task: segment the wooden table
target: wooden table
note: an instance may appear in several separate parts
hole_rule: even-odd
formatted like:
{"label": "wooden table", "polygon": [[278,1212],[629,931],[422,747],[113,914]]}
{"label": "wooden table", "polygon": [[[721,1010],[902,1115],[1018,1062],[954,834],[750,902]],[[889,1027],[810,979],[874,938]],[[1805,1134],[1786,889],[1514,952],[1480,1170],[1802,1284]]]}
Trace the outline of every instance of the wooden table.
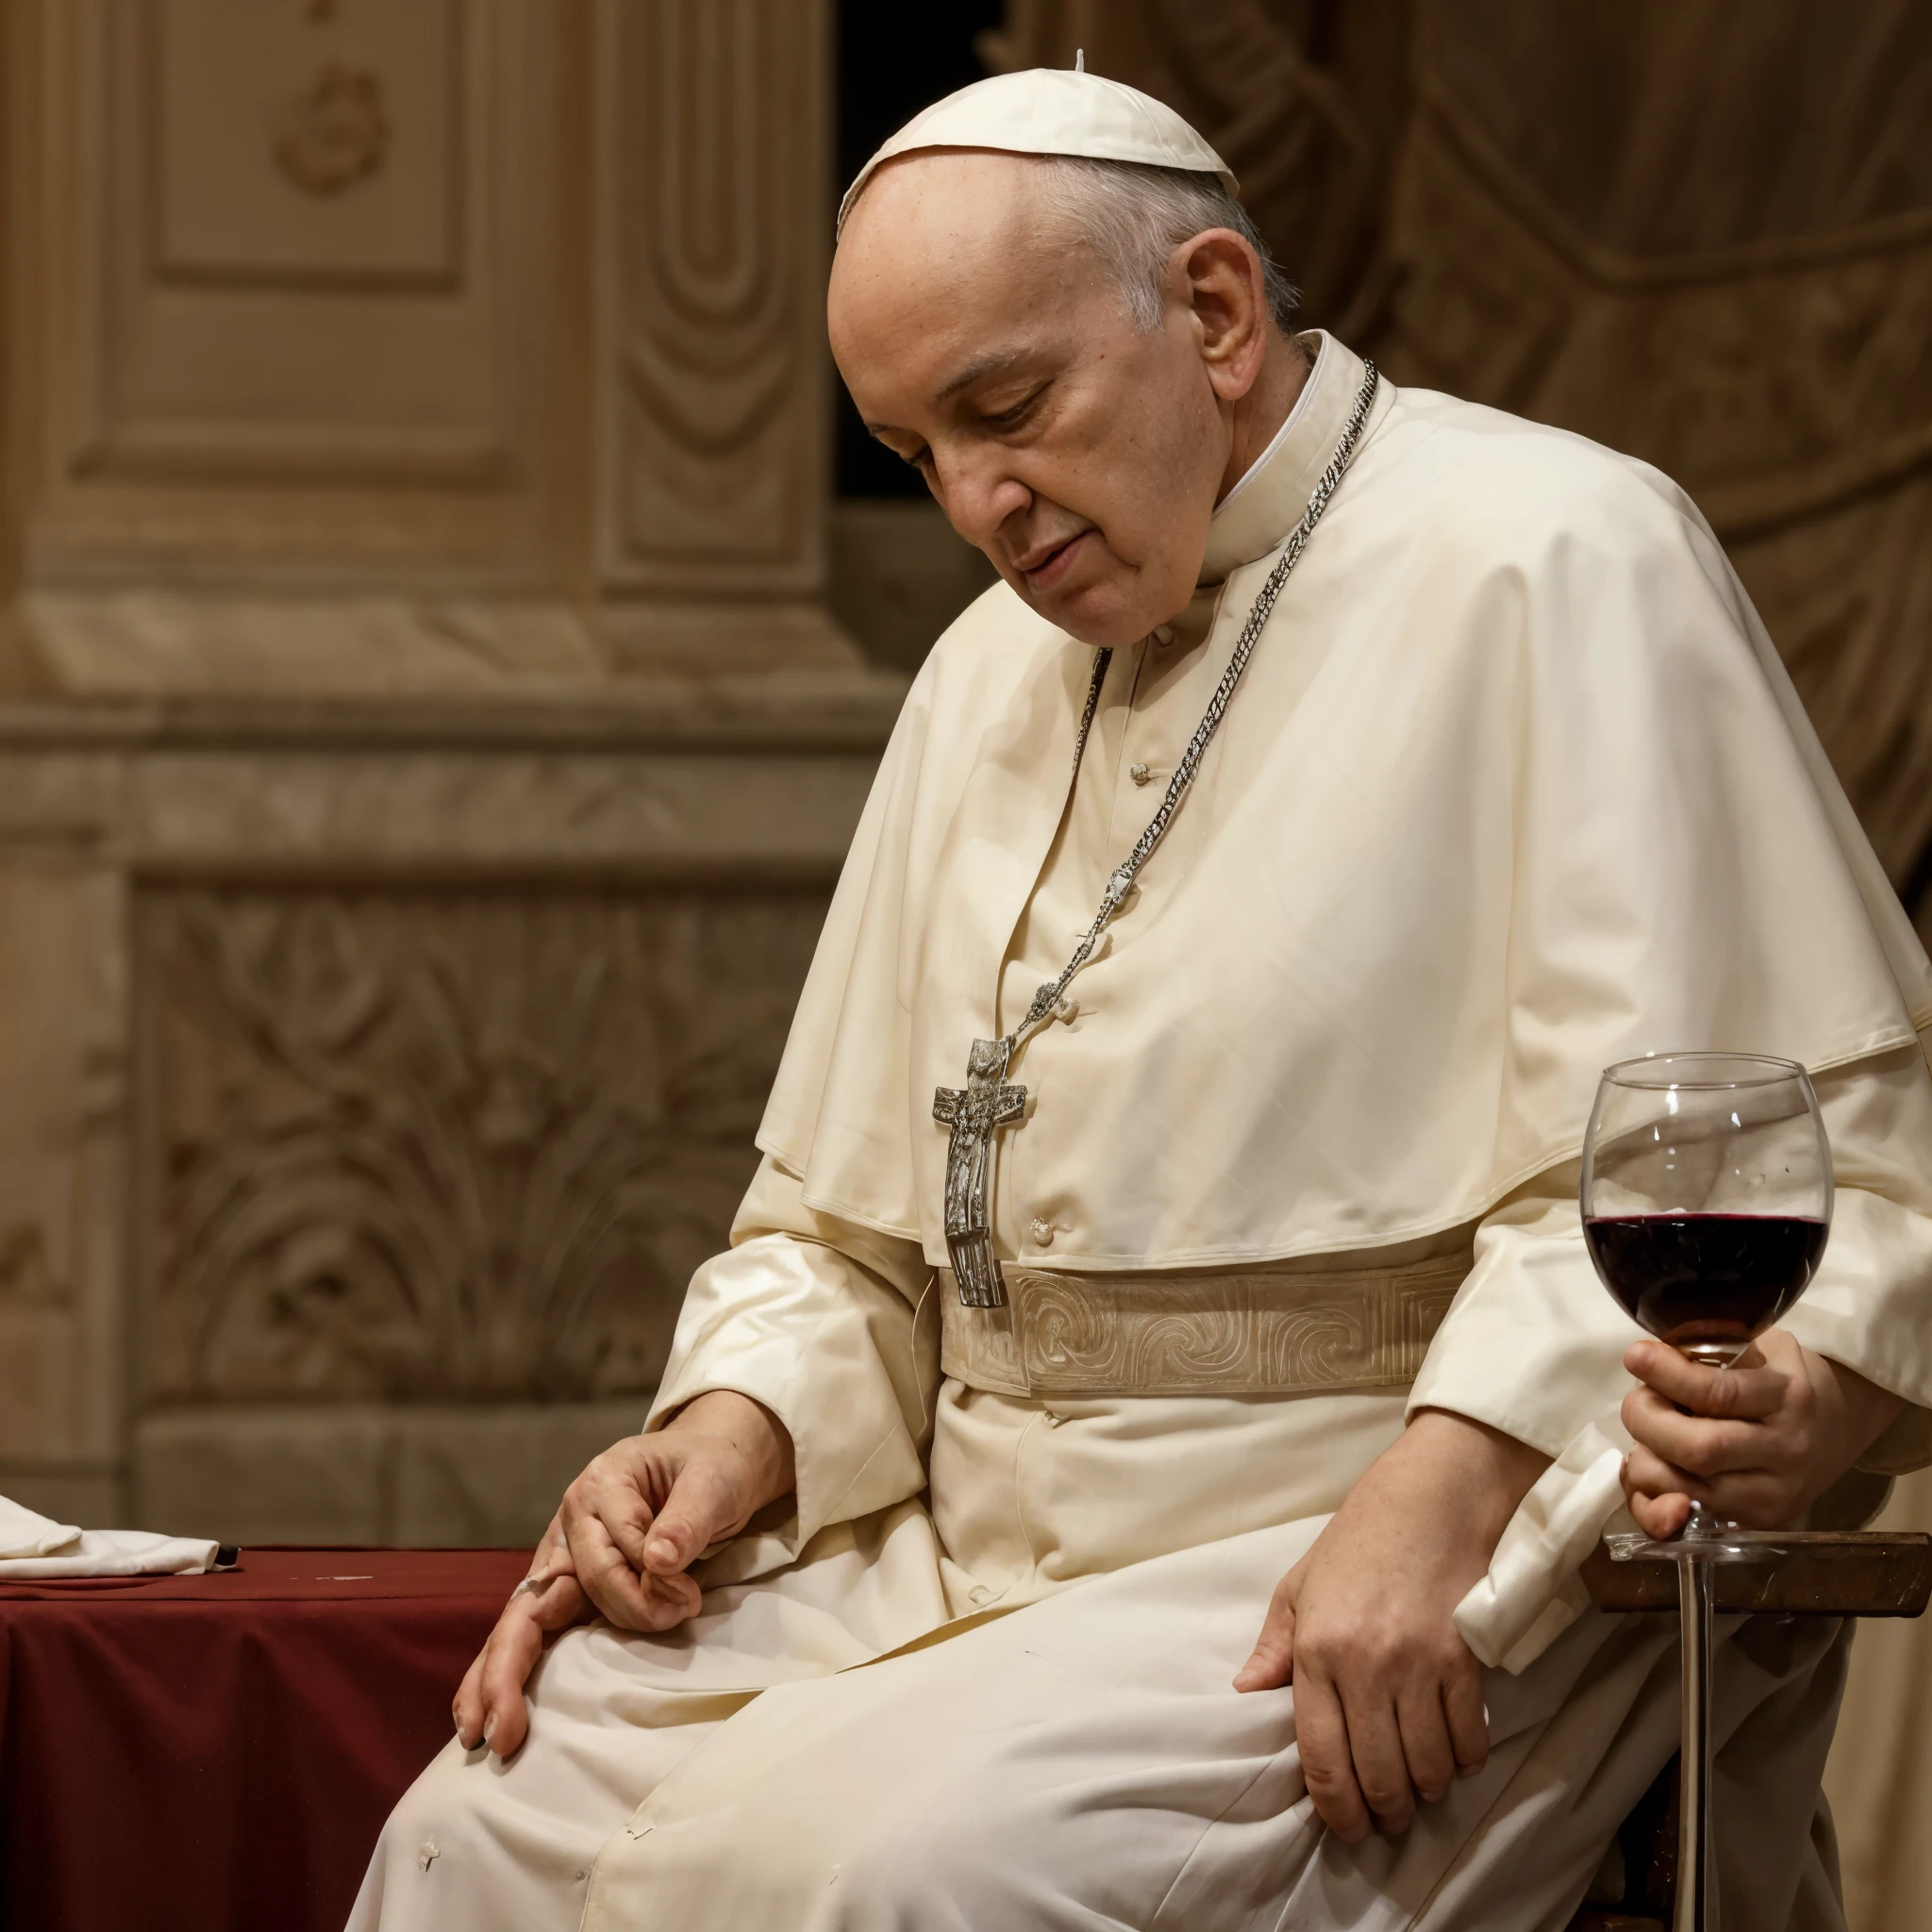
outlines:
{"label": "wooden table", "polygon": [[[1788,1547],[1761,1562],[1714,1565],[1710,1571],[1715,1612],[1846,1617],[1917,1617],[1932,1603],[1932,1535],[1860,1531],[1765,1538]],[[1665,1932],[1677,1913],[1681,1767],[1674,1756],[1620,1830],[1626,1881],[1624,1900],[1613,1908],[1584,1908],[1573,1921],[1568,1932]],[[1600,1543],[1582,1566],[1582,1577],[1599,1611],[1678,1611],[1678,1577],[1674,1563],[1655,1557],[1615,1562],[1606,1542]]]}

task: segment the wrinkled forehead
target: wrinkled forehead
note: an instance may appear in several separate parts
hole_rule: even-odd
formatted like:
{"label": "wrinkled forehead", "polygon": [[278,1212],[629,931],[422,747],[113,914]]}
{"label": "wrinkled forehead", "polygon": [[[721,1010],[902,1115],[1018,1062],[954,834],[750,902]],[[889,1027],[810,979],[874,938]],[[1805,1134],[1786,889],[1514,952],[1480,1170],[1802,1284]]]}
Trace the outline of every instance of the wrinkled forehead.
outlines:
{"label": "wrinkled forehead", "polygon": [[885,161],[867,182],[840,230],[837,257],[880,258],[963,246],[979,251],[1024,248],[1063,235],[1067,225],[1048,192],[1049,165],[1043,158],[992,150],[942,148],[918,151]]}
{"label": "wrinkled forehead", "polygon": [[1082,297],[1092,268],[1076,231],[1047,192],[1043,166],[1032,158],[990,151],[944,149],[899,157],[878,168],[851,211],[840,238],[832,271],[829,312],[835,345],[857,343],[882,325],[896,331],[917,326],[958,332],[1002,332]]}

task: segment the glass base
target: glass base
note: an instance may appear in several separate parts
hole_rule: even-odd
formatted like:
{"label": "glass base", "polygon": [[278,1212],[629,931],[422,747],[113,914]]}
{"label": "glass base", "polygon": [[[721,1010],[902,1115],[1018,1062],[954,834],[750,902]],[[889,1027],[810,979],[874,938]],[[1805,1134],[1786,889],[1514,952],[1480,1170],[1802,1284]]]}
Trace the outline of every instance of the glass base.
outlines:
{"label": "glass base", "polygon": [[1838,1541],[1834,1533],[1823,1532],[1747,1530],[1715,1518],[1707,1518],[1707,1528],[1693,1536],[1690,1524],[1674,1538],[1655,1541],[1639,1532],[1607,1533],[1602,1541],[1613,1563],[1658,1559],[1678,1563],[1775,1563],[1798,1552],[1809,1541]]}

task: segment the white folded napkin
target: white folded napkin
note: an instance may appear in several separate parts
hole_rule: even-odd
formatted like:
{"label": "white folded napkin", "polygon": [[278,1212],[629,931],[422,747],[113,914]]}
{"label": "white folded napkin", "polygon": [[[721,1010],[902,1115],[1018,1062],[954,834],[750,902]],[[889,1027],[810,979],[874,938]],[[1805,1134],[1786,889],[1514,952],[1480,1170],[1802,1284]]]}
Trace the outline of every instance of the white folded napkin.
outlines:
{"label": "white folded napkin", "polygon": [[1617,1411],[1610,1411],[1581,1429],[1526,1495],[1505,1530],[1485,1576],[1470,1590],[1452,1615],[1457,1629],[1481,1662],[1520,1674],[1591,1603],[1578,1570],[1613,1520],[1633,1527],[1623,1507],[1622,1465],[1630,1441]]}
{"label": "white folded napkin", "polygon": [[205,1572],[215,1565],[219,1545],[210,1540],[174,1538],[149,1532],[126,1530],[89,1531],[42,1516],[8,1499],[0,1496],[0,1581],[63,1577],[117,1576]]}

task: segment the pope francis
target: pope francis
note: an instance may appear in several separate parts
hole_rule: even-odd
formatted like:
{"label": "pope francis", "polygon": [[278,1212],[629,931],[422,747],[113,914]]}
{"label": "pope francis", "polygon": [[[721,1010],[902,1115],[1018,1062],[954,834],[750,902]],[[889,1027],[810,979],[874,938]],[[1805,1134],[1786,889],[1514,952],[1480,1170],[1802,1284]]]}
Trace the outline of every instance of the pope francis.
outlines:
{"label": "pope francis", "polygon": [[[758,1141],[763,1158],[724,1254],[698,1271],[645,1428],[585,1470],[455,1702],[457,1735],[394,1811],[368,1872],[353,1926],[515,1932],[1003,1932],[1015,1927],[1559,1932],[1597,1879],[1619,1822],[1675,1748],[1674,1623],[1581,1613],[1576,1566],[1616,1509],[1667,1535],[1697,1496],[1747,1524],[1843,1519],[1931,1453],[1932,974],[1850,814],[1746,597],[1695,508],[1663,475],[1574,437],[1387,381],[1333,337],[1284,328],[1293,305],[1207,143],[1159,104],[1091,75],[1036,72],[983,82],[923,113],[869,162],[842,207],[828,312],[834,353],[861,413],[1003,577],[943,636],[911,690],[845,867]],[[1643,1340],[1592,1276],[1576,1212],[1577,1158],[1600,1068],[1624,1057],[1702,1047],[1777,1053],[1810,1066],[1836,1154],[1835,1231],[1810,1292],[1738,1370],[1707,1371]],[[1716,1730],[1724,1912],[1734,1929],[1841,1928],[1830,1825],[1817,1794],[1846,1654],[1836,1625],[1722,1624]]]}

